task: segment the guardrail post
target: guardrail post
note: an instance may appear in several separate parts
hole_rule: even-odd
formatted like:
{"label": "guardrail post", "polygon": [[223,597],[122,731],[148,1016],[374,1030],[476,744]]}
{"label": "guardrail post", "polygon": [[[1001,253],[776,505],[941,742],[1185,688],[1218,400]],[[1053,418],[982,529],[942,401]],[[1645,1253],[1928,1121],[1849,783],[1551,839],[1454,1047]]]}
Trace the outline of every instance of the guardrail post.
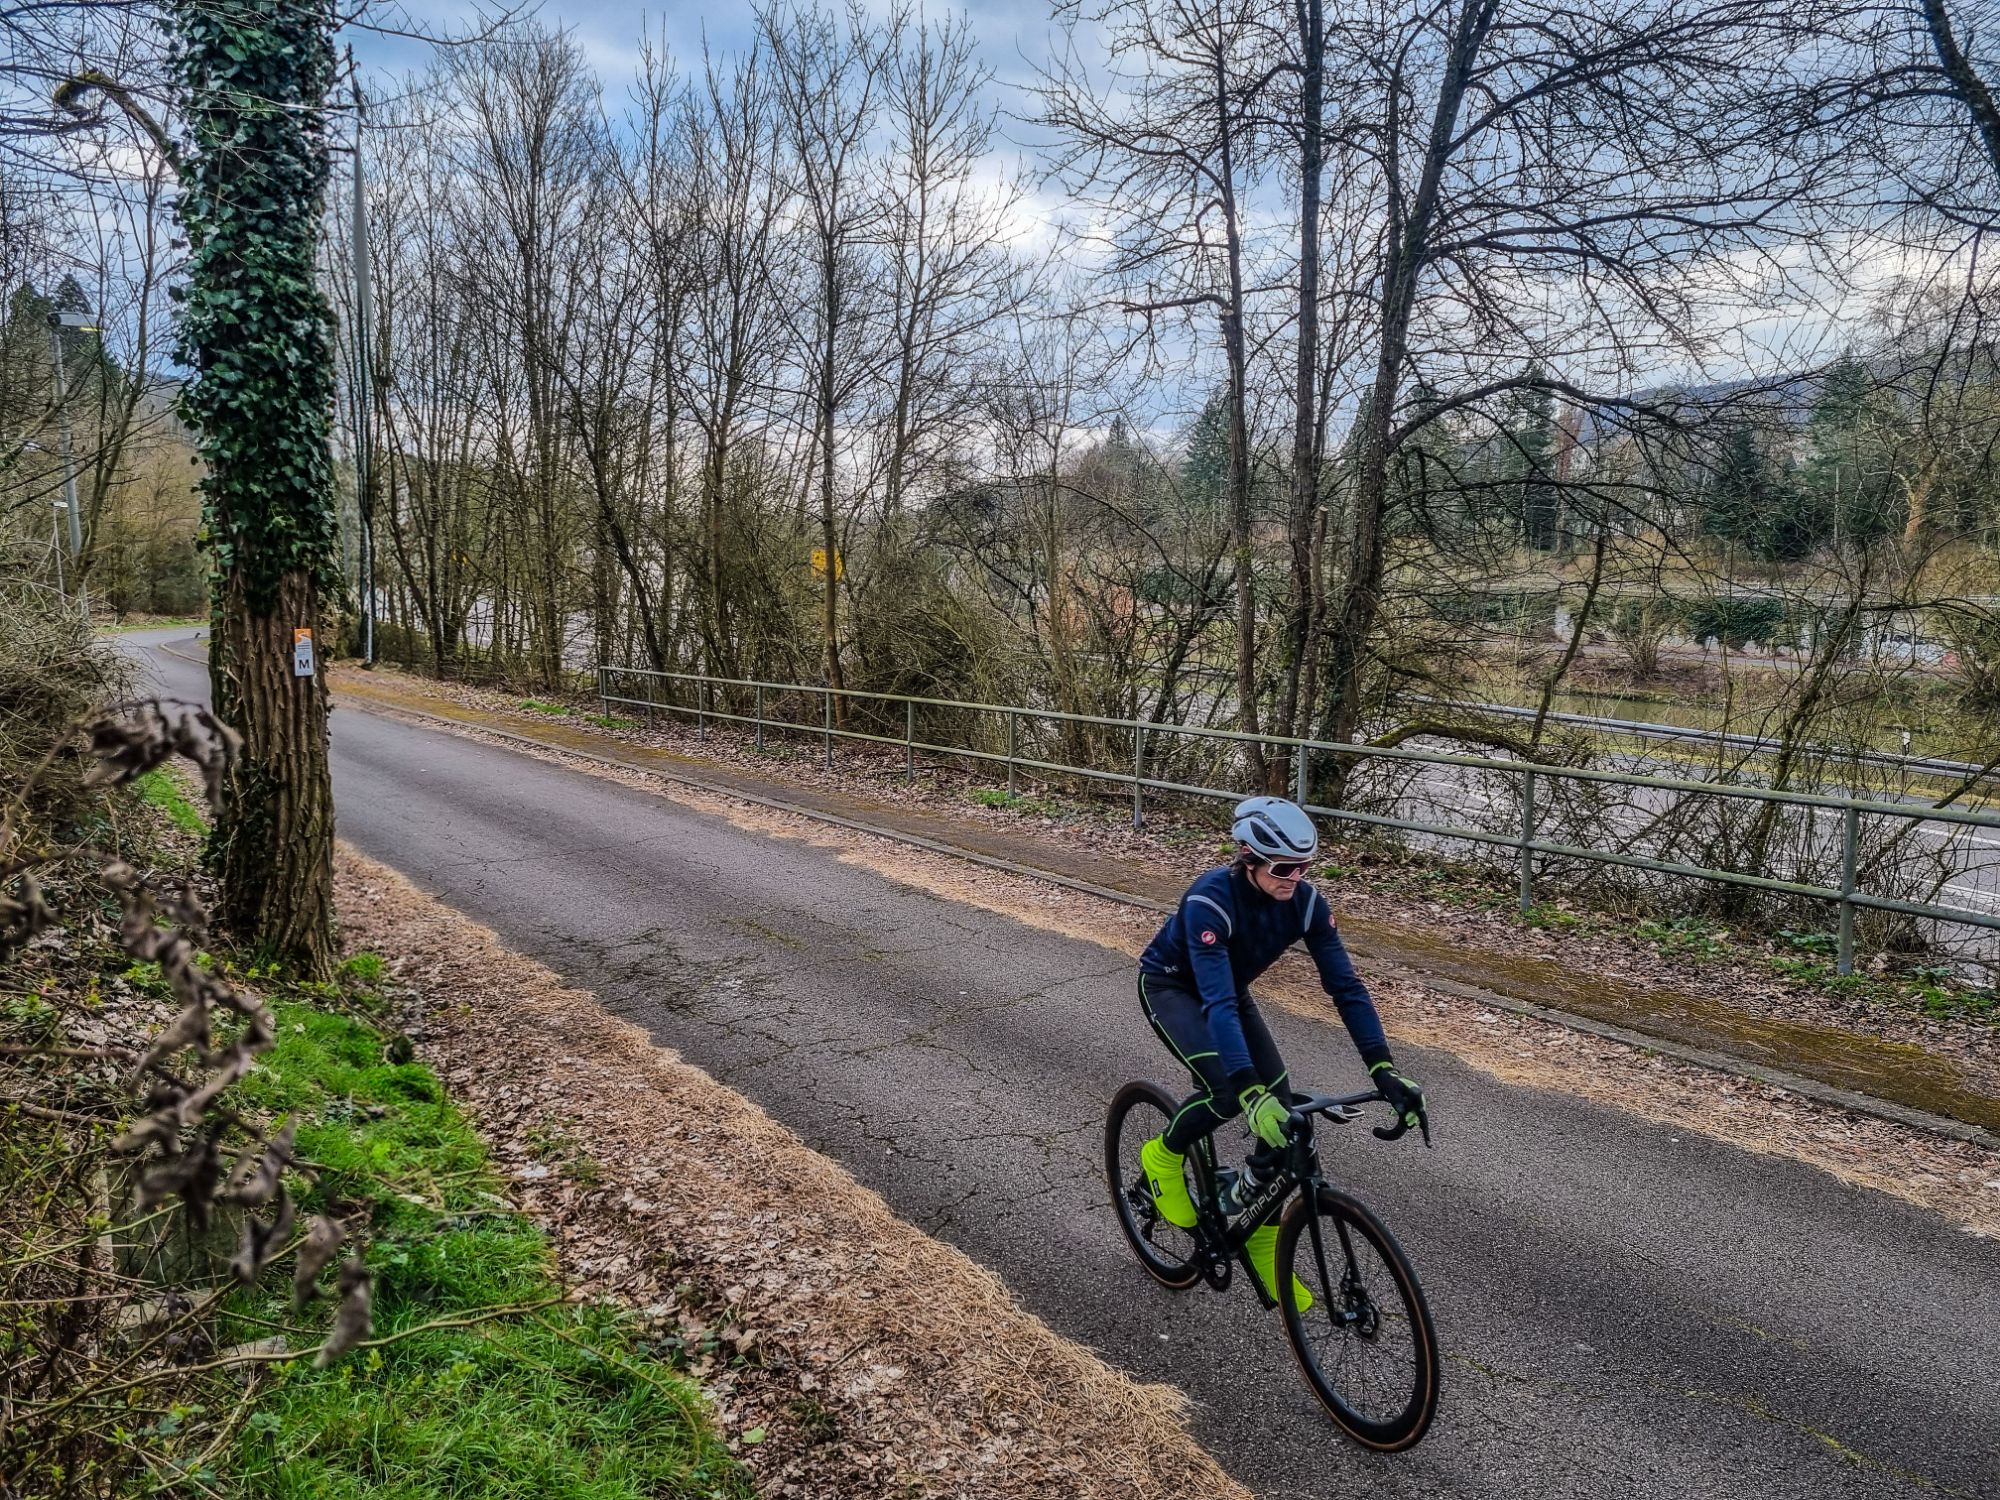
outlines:
{"label": "guardrail post", "polygon": [[832,690],[828,688],[823,690],[823,722],[824,766],[826,770],[831,771],[833,763],[833,745],[832,732],[834,715]]}
{"label": "guardrail post", "polygon": [[710,684],[704,677],[699,684],[697,699],[698,740],[706,741],[706,712],[710,699]]}
{"label": "guardrail post", "polygon": [[657,699],[657,679],[651,675],[646,678],[647,696],[647,726],[650,731],[657,722],[657,715],[655,706]]}
{"label": "guardrail post", "polygon": [[600,714],[604,717],[610,717],[608,686],[608,669],[600,665],[597,671],[598,681],[598,695],[600,699]]}
{"label": "guardrail post", "polygon": [[1295,747],[1296,764],[1295,769],[1294,801],[1303,808],[1308,800],[1308,767],[1306,746],[1302,743]]}
{"label": "guardrail post", "polygon": [[914,744],[914,702],[906,702],[906,780],[913,782],[915,775]]}
{"label": "guardrail post", "polygon": [[1017,751],[1018,727],[1018,715],[1010,708],[1007,713],[1007,792],[1010,797],[1016,794],[1017,786],[1016,776],[1017,770],[1015,762]]}
{"label": "guardrail post", "polygon": [[1840,907],[1837,957],[1837,972],[1842,975],[1852,974],[1854,959],[1854,904],[1852,898],[1856,888],[1858,853],[1859,810],[1849,805],[1844,811],[1841,899]]}
{"label": "guardrail post", "polygon": [[1135,728],[1132,826],[1136,831],[1143,826],[1143,789],[1145,728],[1142,726]]}
{"label": "guardrail post", "polygon": [[1524,773],[1522,797],[1522,812],[1519,857],[1519,909],[1524,916],[1533,906],[1532,877],[1533,852],[1531,847],[1534,835],[1536,774],[1532,769]]}
{"label": "guardrail post", "polygon": [[764,688],[760,681],[755,688],[755,700],[754,717],[755,748],[760,754],[765,748]]}

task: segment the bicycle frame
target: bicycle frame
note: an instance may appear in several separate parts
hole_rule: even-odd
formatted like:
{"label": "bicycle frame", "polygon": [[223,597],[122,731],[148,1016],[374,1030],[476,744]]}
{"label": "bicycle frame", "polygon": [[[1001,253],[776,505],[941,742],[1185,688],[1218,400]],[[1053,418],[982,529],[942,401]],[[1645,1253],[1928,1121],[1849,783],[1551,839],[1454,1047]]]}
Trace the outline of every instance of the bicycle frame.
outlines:
{"label": "bicycle frame", "polygon": [[[1318,1188],[1325,1185],[1318,1158],[1312,1122],[1317,1114],[1341,1124],[1360,1119],[1360,1105],[1380,1099],[1379,1093],[1372,1091],[1338,1098],[1314,1096],[1293,1109],[1292,1141],[1278,1170],[1232,1224],[1222,1209],[1219,1196],[1219,1169],[1211,1135],[1201,1138],[1194,1154],[1198,1212],[1197,1243],[1203,1256],[1202,1275],[1217,1291],[1226,1288],[1237,1263],[1243,1267],[1264,1308],[1278,1306],[1249,1261],[1246,1245],[1253,1232],[1278,1218],[1293,1193],[1307,1188],[1308,1229],[1323,1288],[1339,1284],[1329,1277],[1318,1209]],[[1343,1235],[1342,1252],[1351,1273],[1354,1267],[1353,1251]]]}

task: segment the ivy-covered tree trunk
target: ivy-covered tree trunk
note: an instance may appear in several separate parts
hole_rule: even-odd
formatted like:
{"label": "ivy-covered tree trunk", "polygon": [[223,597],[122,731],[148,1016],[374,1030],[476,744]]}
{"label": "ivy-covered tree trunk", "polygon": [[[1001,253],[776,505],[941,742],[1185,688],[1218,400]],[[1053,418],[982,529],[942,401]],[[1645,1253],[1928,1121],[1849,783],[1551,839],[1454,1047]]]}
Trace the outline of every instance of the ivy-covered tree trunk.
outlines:
{"label": "ivy-covered tree trunk", "polygon": [[[323,110],[334,73],[331,7],[315,0],[269,0],[251,7],[228,0],[171,0],[175,77],[185,129],[178,211],[191,253],[179,325],[179,354],[194,374],[183,392],[183,414],[200,435],[205,540],[216,556],[210,675],[216,712],[244,735],[244,750],[210,850],[222,884],[218,916],[233,936],[308,977],[324,977],[332,966],[332,802],[328,767],[326,687],[318,652],[320,592],[337,587],[336,515],[329,441],[334,384],[329,308],[315,280],[315,247],[330,168]],[[311,631],[312,671],[294,675],[298,631]]]}

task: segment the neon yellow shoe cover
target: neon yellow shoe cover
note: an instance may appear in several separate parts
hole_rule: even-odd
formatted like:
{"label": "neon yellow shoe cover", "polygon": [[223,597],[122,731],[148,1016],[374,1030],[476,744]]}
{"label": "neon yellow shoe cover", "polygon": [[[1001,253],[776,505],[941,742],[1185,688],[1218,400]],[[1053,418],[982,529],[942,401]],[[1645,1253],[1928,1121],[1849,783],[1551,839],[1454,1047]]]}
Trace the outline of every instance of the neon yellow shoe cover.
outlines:
{"label": "neon yellow shoe cover", "polygon": [[1198,1221],[1197,1212],[1187,1189],[1183,1168],[1184,1156],[1167,1148],[1162,1137],[1155,1136],[1142,1146],[1141,1160],[1156,1207],[1168,1223],[1183,1229],[1193,1229]]}
{"label": "neon yellow shoe cover", "polygon": [[[1277,1235],[1277,1225],[1267,1224],[1252,1232],[1245,1244],[1245,1249],[1265,1288],[1276,1301],[1275,1278],[1275,1255]],[[1303,1313],[1313,1305],[1314,1297],[1295,1275],[1291,1280],[1292,1294],[1298,1311]]]}

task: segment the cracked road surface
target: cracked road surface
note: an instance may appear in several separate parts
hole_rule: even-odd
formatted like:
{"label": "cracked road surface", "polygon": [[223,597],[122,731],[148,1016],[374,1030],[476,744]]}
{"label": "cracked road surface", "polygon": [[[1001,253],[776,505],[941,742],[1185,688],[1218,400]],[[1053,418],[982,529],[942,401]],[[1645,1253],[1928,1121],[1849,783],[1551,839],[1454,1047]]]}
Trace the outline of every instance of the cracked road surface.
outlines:
{"label": "cracked road surface", "polygon": [[[662,797],[440,732],[344,708],[332,721],[340,834],[482,922],[760,1105],[881,1194],[900,1214],[999,1272],[1031,1311],[1139,1377],[1176,1383],[1197,1401],[1196,1435],[1262,1497],[1799,1497],[2000,1496],[2000,1245],[1966,1236],[1920,1210],[1814,1172],[1558,1095],[1503,1085],[1438,1051],[1402,1050],[1434,1098],[1439,1148],[1381,1144],[1361,1130],[1327,1144],[1328,1169],[1377,1209],[1408,1249],[1429,1294],[1446,1358],[1439,1420],[1414,1453],[1378,1459],[1342,1442],[1304,1390],[1277,1325],[1248,1292],[1171,1294],[1145,1278],[1122,1243],[1099,1176],[1101,1110],[1116,1085],[1135,1075],[1180,1084],[1138,1012],[1128,957],[892,882],[811,844],[757,835]],[[1329,1088],[1359,1085],[1359,1066],[1339,1024],[1274,1016],[1294,1077]],[[128,638],[169,693],[206,698],[204,669],[152,650],[163,634]]]}

